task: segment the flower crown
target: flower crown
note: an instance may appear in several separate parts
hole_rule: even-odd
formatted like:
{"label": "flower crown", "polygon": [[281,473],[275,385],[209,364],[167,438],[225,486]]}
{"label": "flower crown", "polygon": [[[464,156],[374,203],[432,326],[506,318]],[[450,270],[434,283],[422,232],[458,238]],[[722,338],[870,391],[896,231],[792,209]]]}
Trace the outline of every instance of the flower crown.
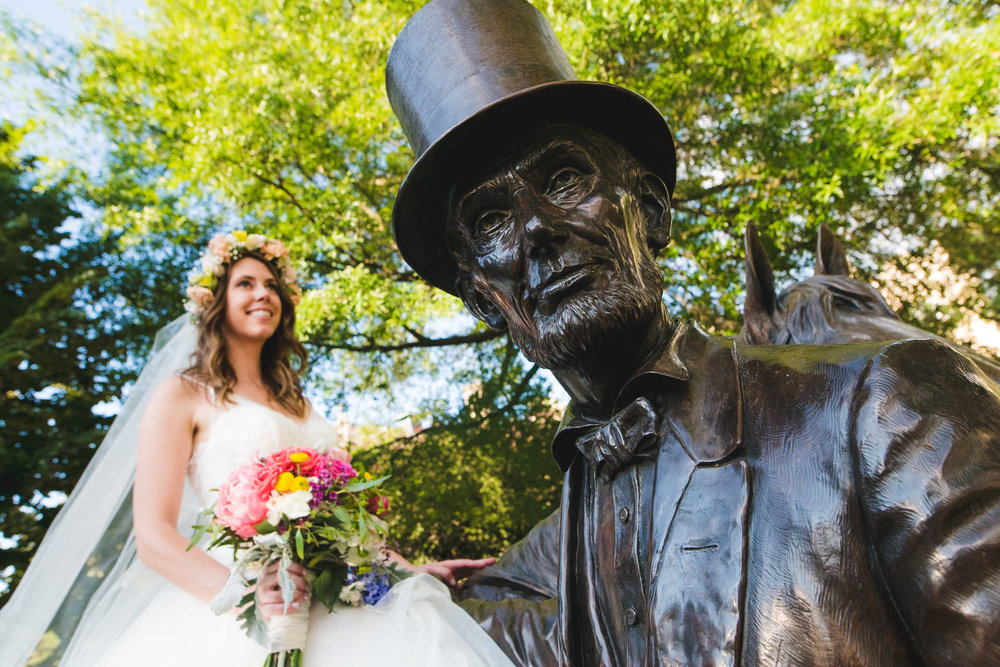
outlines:
{"label": "flower crown", "polygon": [[292,265],[288,249],[280,240],[269,238],[261,234],[250,234],[243,230],[239,230],[226,234],[220,234],[213,237],[200,261],[201,267],[192,272],[186,292],[188,298],[184,308],[196,317],[200,316],[211,303],[220,277],[225,273],[226,268],[251,252],[261,255],[277,268],[278,275],[294,305],[298,305],[301,298],[301,291],[297,283],[297,273]]}

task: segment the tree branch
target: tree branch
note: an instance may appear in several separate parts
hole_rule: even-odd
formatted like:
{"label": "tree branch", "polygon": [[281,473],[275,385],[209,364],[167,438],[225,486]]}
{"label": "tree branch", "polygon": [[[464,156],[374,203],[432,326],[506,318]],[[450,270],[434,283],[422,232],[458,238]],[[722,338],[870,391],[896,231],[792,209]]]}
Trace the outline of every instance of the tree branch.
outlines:
{"label": "tree branch", "polygon": [[305,341],[312,346],[327,351],[344,351],[364,353],[380,353],[422,348],[431,348],[474,343],[480,343],[501,337],[506,332],[488,330],[444,338],[432,339],[413,332],[408,329],[418,340],[400,343],[384,344],[353,345],[345,343],[333,343],[310,340]]}
{"label": "tree branch", "polygon": [[315,225],[316,221],[309,210],[299,202],[296,196],[284,185],[284,181],[279,176],[277,181],[266,178],[263,174],[255,170],[251,172],[253,176],[262,182],[275,188],[285,194],[289,202],[305,217],[309,220],[309,222]]}
{"label": "tree branch", "polygon": [[760,179],[752,177],[738,180],[728,181],[712,186],[706,188],[702,188],[686,195],[682,194],[675,194],[672,198],[673,203],[696,201],[724,191],[753,184]]}

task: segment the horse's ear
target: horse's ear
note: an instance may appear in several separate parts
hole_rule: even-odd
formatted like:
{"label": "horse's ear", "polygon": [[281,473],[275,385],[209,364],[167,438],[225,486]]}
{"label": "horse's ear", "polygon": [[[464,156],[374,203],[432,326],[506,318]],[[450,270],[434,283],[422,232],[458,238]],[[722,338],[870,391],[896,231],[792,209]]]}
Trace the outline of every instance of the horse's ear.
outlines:
{"label": "horse's ear", "polygon": [[744,305],[744,324],[743,337],[748,344],[765,344],[771,342],[778,329],[775,319],[776,305],[776,296],[773,271],[758,234],[755,223],[751,221],[747,225],[745,233],[745,243],[746,257],[745,261],[746,293]]}
{"label": "horse's ear", "polygon": [[850,276],[850,267],[844,247],[826,224],[821,223],[817,245],[817,257],[813,275],[835,275]]}

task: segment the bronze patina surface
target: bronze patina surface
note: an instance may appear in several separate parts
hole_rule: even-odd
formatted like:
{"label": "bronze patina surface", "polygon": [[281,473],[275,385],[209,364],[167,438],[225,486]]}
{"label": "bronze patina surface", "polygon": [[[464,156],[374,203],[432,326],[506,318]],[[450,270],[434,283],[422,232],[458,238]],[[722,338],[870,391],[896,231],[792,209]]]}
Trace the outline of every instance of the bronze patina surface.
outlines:
{"label": "bronze patina surface", "polygon": [[748,345],[706,334],[693,324],[673,322],[664,311],[658,254],[670,241],[674,153],[664,119],[624,88],[574,81],[542,15],[522,0],[433,0],[407,25],[390,55],[386,82],[392,103],[419,157],[397,198],[392,221],[402,256],[431,283],[461,297],[472,314],[508,334],[528,358],[550,369],[573,400],[551,448],[565,475],[561,510],[518,548],[528,556],[501,564],[498,586],[472,586],[466,605],[514,659],[523,665],[720,665],[1000,665],[1000,388],[960,350],[931,339],[837,345]]}

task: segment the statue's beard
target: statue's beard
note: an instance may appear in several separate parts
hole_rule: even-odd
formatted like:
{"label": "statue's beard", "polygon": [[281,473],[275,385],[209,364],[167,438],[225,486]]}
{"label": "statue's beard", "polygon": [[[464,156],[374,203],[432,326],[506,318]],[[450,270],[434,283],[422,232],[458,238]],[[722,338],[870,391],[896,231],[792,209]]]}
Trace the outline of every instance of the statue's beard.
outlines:
{"label": "statue's beard", "polygon": [[548,369],[574,368],[580,370],[602,365],[603,360],[618,359],[636,348],[649,326],[661,314],[662,275],[654,260],[650,258],[642,263],[639,276],[620,276],[605,289],[573,295],[560,304],[553,316],[539,323],[519,322],[511,326],[510,335],[514,343],[531,360]]}

